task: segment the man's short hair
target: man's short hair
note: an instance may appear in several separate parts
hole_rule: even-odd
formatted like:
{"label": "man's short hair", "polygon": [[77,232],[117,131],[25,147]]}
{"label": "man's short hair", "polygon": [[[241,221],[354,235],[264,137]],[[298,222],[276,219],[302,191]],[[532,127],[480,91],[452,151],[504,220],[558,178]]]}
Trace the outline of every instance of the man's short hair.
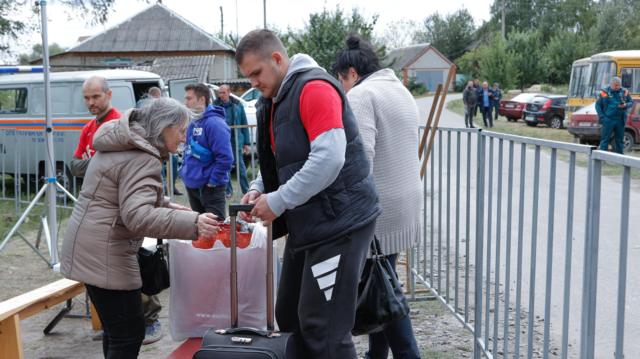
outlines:
{"label": "man's short hair", "polygon": [[611,84],[619,84],[620,86],[621,82],[622,82],[620,78],[616,76],[611,79]]}
{"label": "man's short hair", "polygon": [[198,83],[196,84],[190,84],[186,86],[185,87],[185,92],[188,91],[193,91],[197,98],[205,97],[205,106],[206,106],[210,104],[211,96],[209,88],[206,85],[202,83]]}
{"label": "man's short hair", "polygon": [[149,87],[148,93],[150,96],[155,97],[161,97],[162,93],[160,89],[160,88],[154,86],[150,88]]}
{"label": "man's short hair", "polygon": [[101,76],[91,76],[85,80],[82,87],[83,89],[91,84],[98,84],[101,88],[102,92],[107,93],[110,89],[106,78]]}
{"label": "man's short hair", "polygon": [[236,49],[235,57],[237,64],[241,64],[246,54],[251,53],[256,54],[259,58],[264,59],[269,58],[274,51],[280,52],[284,57],[288,57],[287,51],[281,41],[274,32],[266,29],[256,29],[246,34],[239,43]]}
{"label": "man's short hair", "polygon": [[220,89],[225,88],[230,91],[230,86],[227,84],[223,84],[219,86]]}

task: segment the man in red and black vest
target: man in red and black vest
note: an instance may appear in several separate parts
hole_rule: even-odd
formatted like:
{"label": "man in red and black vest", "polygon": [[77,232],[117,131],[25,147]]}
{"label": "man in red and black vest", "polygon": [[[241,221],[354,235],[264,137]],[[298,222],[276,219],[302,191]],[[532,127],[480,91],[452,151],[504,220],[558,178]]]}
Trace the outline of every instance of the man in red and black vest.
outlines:
{"label": "man in red and black vest", "polygon": [[258,137],[258,152],[261,176],[253,183],[241,202],[256,204],[250,215],[274,224],[274,238],[288,233],[276,306],[276,318],[281,330],[296,333],[301,342],[305,358],[357,358],[351,335],[354,321],[359,280],[374,232],[375,221],[380,212],[376,191],[355,119],[339,83],[307,55],[299,54],[289,58],[281,41],[270,30],[254,30],[243,37],[236,50],[236,60],[241,71],[262,94],[257,113]]}

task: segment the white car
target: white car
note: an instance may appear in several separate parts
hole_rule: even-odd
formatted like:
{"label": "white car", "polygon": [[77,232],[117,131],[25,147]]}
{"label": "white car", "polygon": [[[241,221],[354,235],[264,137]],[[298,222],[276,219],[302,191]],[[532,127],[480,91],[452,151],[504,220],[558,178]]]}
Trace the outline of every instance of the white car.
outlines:
{"label": "white car", "polygon": [[255,104],[260,97],[261,97],[261,93],[258,89],[254,88],[251,88],[245,92],[240,97],[247,102],[255,106]]}

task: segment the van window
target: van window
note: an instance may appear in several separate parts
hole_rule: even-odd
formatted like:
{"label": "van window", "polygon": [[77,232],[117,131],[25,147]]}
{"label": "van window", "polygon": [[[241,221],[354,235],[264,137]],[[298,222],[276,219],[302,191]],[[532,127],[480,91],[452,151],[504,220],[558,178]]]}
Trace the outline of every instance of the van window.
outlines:
{"label": "van window", "polygon": [[[71,106],[71,89],[69,85],[60,85],[56,86],[51,86],[51,97],[52,113],[55,115],[64,115],[69,114]],[[31,113],[37,115],[44,115],[45,113],[44,87],[40,86],[34,86],[32,95],[30,100],[31,102]]]}
{"label": "van window", "polygon": [[[135,107],[134,96],[130,88],[126,86],[111,86],[112,94],[112,106],[119,110],[121,113],[131,108]],[[82,86],[78,86],[74,89],[73,111],[76,114],[88,115],[88,111],[84,102],[82,91]]]}
{"label": "van window", "polygon": [[27,112],[27,88],[5,88],[0,90],[0,114],[25,113]]}

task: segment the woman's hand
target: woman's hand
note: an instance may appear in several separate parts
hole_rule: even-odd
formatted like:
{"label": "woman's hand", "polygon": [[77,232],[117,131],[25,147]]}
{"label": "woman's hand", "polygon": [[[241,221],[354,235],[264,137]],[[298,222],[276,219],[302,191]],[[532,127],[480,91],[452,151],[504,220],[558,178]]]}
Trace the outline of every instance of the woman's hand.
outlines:
{"label": "woman's hand", "polygon": [[209,238],[213,237],[219,230],[219,223],[216,216],[211,213],[203,213],[198,216],[197,225],[198,237]]}
{"label": "woman's hand", "polygon": [[183,206],[179,204],[170,202],[167,207],[171,209],[188,211],[192,211],[191,208]]}

